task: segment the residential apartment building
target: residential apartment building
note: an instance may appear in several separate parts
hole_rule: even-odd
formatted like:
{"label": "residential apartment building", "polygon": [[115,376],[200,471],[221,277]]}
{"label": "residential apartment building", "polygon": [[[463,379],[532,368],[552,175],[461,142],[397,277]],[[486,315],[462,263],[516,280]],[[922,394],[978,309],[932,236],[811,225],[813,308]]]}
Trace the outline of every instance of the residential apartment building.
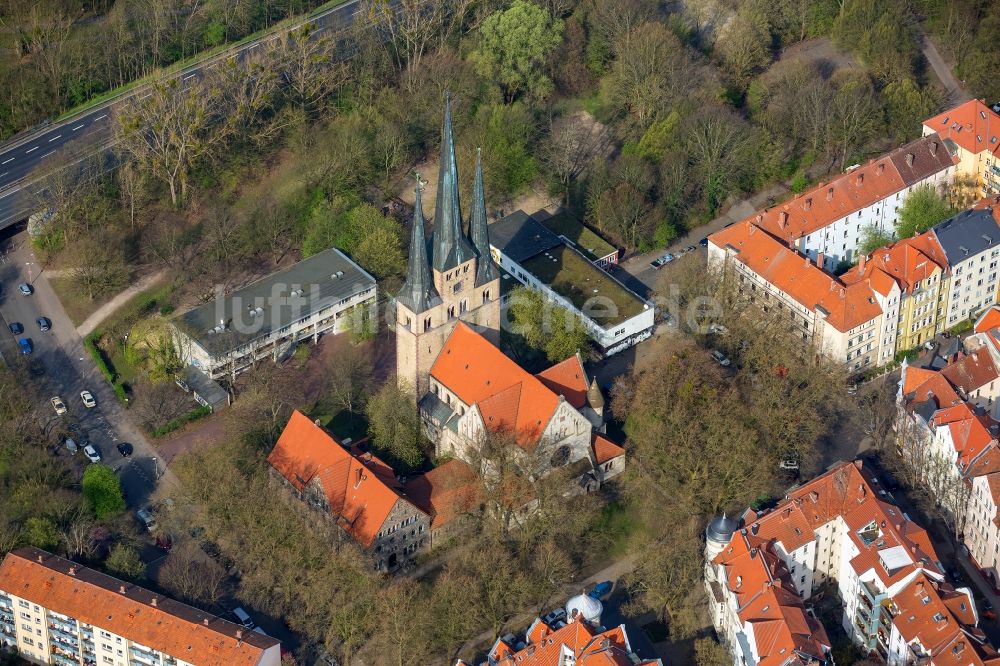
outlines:
{"label": "residential apartment building", "polygon": [[973,177],[978,196],[988,196],[1000,193],[1000,116],[982,101],[974,99],[934,116],[923,123],[923,135],[928,136],[937,135],[944,141],[949,153],[953,155],[956,161],[958,174]]}
{"label": "residential apartment building", "polygon": [[323,334],[340,332],[360,323],[361,318],[373,317],[377,291],[375,279],[338,249],[331,248],[226,295],[220,293],[211,301],[184,313],[172,320],[175,344],[182,360],[213,379],[232,377],[264,359],[275,360],[292,350],[301,341],[315,341]]}
{"label": "residential apartment building", "polygon": [[976,316],[997,301],[1000,254],[1000,207],[987,202],[980,207],[965,211],[935,226],[932,231],[946,256],[951,279],[947,299],[948,307],[944,325],[947,329],[966,319]]}
{"label": "residential apartment building", "polygon": [[0,636],[4,645],[17,648],[19,655],[31,662],[66,666],[279,666],[281,659],[279,641],[132,584],[124,582],[36,548],[28,547],[8,553],[0,565]]}
{"label": "residential apartment building", "polygon": [[785,203],[758,211],[744,220],[754,224],[815,261],[828,271],[834,271],[840,262],[853,262],[857,260],[857,250],[865,228],[873,227],[891,234],[898,219],[899,211],[909,194],[916,188],[927,184],[939,189],[948,185],[954,176],[956,160],[948,152],[939,136],[928,135],[822,183]]}
{"label": "residential apartment building", "polygon": [[[569,599],[565,609],[547,614],[545,620],[538,618],[529,627],[522,638],[510,633],[499,637],[488,652],[487,657],[479,666],[661,666],[663,662],[657,658],[642,658],[633,648],[624,624],[607,628],[601,625],[602,603],[585,595]],[[475,666],[459,659],[454,666]]]}
{"label": "residential apartment building", "polygon": [[895,351],[895,336],[884,331],[882,326],[883,314],[891,302],[899,303],[901,291],[894,281],[864,277],[849,284],[827,273],[813,261],[749,221],[742,221],[708,237],[708,266],[723,272],[749,301],[768,313],[774,309],[787,314],[790,327],[808,348],[845,364],[850,370],[860,370],[877,365]]}
{"label": "residential apartment building", "polygon": [[891,498],[861,462],[839,464],[821,476],[790,491],[771,511],[746,510],[739,520],[718,519],[706,531],[706,578],[713,620],[719,638],[733,653],[735,665],[829,663],[829,645],[824,628],[801,606],[822,586],[830,584],[843,604],[842,627],[857,645],[893,666],[908,664],[1000,664],[1000,657],[977,626],[978,618],[971,590],[950,586],[926,531],[889,502]]}

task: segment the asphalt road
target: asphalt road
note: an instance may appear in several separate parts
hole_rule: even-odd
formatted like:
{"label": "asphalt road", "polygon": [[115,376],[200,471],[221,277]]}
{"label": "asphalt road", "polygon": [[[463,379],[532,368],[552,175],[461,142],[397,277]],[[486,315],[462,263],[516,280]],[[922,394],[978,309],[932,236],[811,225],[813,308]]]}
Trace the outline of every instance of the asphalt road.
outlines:
{"label": "asphalt road", "polygon": [[[147,86],[141,86],[94,108],[57,123],[46,126],[32,133],[20,135],[0,146],[0,230],[25,218],[38,209],[43,177],[53,167],[65,167],[107,150],[113,142],[112,117],[115,108],[148,95]],[[242,59],[274,36],[269,34],[257,40],[244,44],[180,71],[177,75],[186,86],[199,80],[207,70],[226,59]],[[315,34],[328,30],[341,30],[351,25],[359,5],[358,0],[350,0],[304,21],[316,25]]]}
{"label": "asphalt road", "polygon": [[[29,361],[35,380],[41,382],[45,399],[37,408],[39,416],[48,422],[54,442],[69,434],[82,446],[82,442],[93,444],[100,452],[104,462],[118,471],[129,506],[134,509],[147,505],[162,482],[173,478],[157,458],[157,452],[131,422],[108,384],[85,351],[82,342],[39,266],[27,241],[27,234],[23,232],[0,240],[0,313],[5,324],[0,336],[5,337],[4,354],[17,347],[10,344],[13,337],[6,325],[18,321],[25,329],[19,337],[31,338],[34,349]],[[69,412],[58,416],[47,399],[59,395]],[[80,397],[81,390],[90,390],[98,405],[89,409],[84,406]],[[43,315],[53,323],[50,332],[41,332],[35,320]],[[133,445],[133,454],[125,459],[116,448],[122,441]],[[32,284],[35,292],[30,296],[20,295],[17,286],[23,282]],[[89,463],[80,450],[74,457],[81,470]],[[59,455],[72,455],[64,448],[60,448]]]}

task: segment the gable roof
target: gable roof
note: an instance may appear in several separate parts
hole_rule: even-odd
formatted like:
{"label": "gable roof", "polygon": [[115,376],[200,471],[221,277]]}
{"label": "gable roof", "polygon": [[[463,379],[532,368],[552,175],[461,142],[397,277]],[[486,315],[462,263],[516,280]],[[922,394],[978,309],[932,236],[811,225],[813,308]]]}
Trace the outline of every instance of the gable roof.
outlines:
{"label": "gable roof", "polygon": [[846,284],[819,268],[805,256],[792,249],[773,236],[748,221],[742,221],[710,236],[709,241],[718,247],[733,250],[733,259],[742,263],[806,308],[820,313],[827,323],[844,333],[879,316],[882,311],[867,280]]}
{"label": "gable roof", "polygon": [[960,212],[952,217],[934,226],[931,231],[935,236],[943,249],[950,266],[954,266],[986,251],[1000,246],[1000,219],[991,208],[976,208]]}
{"label": "gable roof", "polygon": [[928,231],[916,237],[905,239],[878,249],[860,259],[858,264],[841,276],[841,280],[848,285],[868,279],[875,289],[884,295],[888,295],[889,289],[880,282],[885,277],[896,283],[902,292],[911,293],[915,284],[947,269],[948,265],[944,252],[933,233]]}
{"label": "gable roof", "polygon": [[599,465],[619,457],[625,455],[625,449],[608,439],[600,433],[595,432],[592,437],[592,444],[595,460]]}
{"label": "gable roof", "polygon": [[943,139],[948,140],[968,151],[974,153],[988,151],[994,154],[1000,154],[1000,117],[981,100],[973,99],[936,115],[924,121],[925,128],[940,135]]}
{"label": "gable roof", "polygon": [[1000,327],[1000,306],[993,305],[980,315],[975,324],[974,332],[978,333],[983,333]]}
{"label": "gable roof", "polygon": [[522,448],[530,451],[534,449],[559,403],[559,396],[538,378],[527,372],[464,322],[458,321],[430,370],[431,376],[469,406],[478,405],[485,424],[490,430],[510,430]]}
{"label": "gable roof", "polygon": [[[595,666],[650,666],[662,664],[659,659],[645,660],[633,655],[624,625],[615,626],[602,631],[591,627],[584,622],[571,621],[561,627],[554,629],[537,619],[529,630],[524,647],[518,650],[499,639],[489,653],[489,663],[493,666],[558,666],[564,663],[564,654],[569,653],[575,661]],[[603,641],[617,649],[601,649]],[[465,665],[460,660],[456,666]]]}
{"label": "gable roof", "polygon": [[43,607],[119,634],[131,640],[198,666],[253,666],[259,662],[264,651],[280,644],[278,640],[245,629],[225,620],[140,587],[117,579],[34,547],[26,547],[9,553],[0,564],[0,589]]}
{"label": "gable roof", "polygon": [[387,479],[386,464],[374,457],[355,457],[325,431],[296,409],[267,459],[269,464],[301,492],[315,480],[322,490],[339,525],[358,542],[366,547],[371,545],[389,514],[398,501],[408,501],[397,492],[398,484]]}
{"label": "gable roof", "polygon": [[577,354],[535,375],[540,381],[554,393],[561,395],[576,409],[581,409],[586,405],[588,388],[587,377],[580,356]]}
{"label": "gable roof", "polygon": [[987,348],[982,347],[967,354],[960,352],[954,359],[949,359],[949,364],[939,371],[952,385],[968,395],[998,378],[998,371],[994,363],[992,356]]}

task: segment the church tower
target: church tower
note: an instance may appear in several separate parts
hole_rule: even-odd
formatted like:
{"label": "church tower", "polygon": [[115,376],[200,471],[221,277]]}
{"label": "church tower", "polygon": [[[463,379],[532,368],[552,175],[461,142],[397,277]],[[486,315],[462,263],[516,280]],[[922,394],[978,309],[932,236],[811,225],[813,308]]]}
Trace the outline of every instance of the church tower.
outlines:
{"label": "church tower", "polygon": [[452,126],[450,98],[446,98],[433,233],[429,244],[425,241],[421,188],[418,181],[406,280],[396,299],[397,378],[401,386],[415,388],[418,401],[427,392],[430,369],[457,321],[461,319],[481,332],[496,345],[498,340],[500,320],[499,272],[490,254],[483,183],[481,156],[477,154],[472,210],[469,222],[470,238],[463,231],[457,164]]}

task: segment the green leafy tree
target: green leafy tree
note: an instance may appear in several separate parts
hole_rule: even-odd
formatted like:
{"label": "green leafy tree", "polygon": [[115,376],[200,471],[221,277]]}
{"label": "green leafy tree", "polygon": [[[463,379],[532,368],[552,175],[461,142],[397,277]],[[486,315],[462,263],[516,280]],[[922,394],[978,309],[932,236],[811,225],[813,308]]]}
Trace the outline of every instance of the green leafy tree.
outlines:
{"label": "green leafy tree", "polygon": [[50,550],[59,544],[60,538],[58,529],[54,522],[48,518],[35,516],[28,519],[25,524],[23,536],[28,543],[39,548]]}
{"label": "green leafy tree", "polygon": [[388,462],[397,470],[406,473],[419,468],[425,460],[421,422],[416,409],[412,391],[399,387],[396,381],[388,381],[366,404],[366,412],[369,422],[369,432],[373,451]]}
{"label": "green leafy tree", "polygon": [[724,62],[740,86],[746,86],[754,75],[765,67],[770,61],[771,34],[768,19],[763,9],[748,2],[743,4],[734,19],[730,21],[724,34],[720,38],[718,46]]}
{"label": "green leafy tree", "polygon": [[938,88],[931,86],[920,88],[910,77],[886,85],[882,92],[886,107],[887,123],[896,136],[902,139],[916,134],[924,120],[943,107],[946,101],[942,93]]}
{"label": "green leafy tree", "polygon": [[[537,131],[530,109],[518,102],[508,105],[485,105],[479,109],[472,127],[463,138],[460,147],[460,172],[472,173],[476,147],[482,147],[485,191],[493,197],[515,196],[531,183],[538,173],[538,166],[529,146]],[[470,193],[463,191],[463,200],[468,200]],[[471,188],[471,178],[462,185]]]}
{"label": "green leafy tree", "polygon": [[136,579],[142,576],[145,566],[139,557],[137,552],[134,547],[119,543],[112,547],[105,561],[105,567],[111,572],[125,577],[131,579]]}
{"label": "green leafy tree", "polygon": [[936,189],[931,185],[922,185],[912,191],[901,208],[899,218],[896,225],[896,236],[901,239],[912,237],[928,229],[938,223],[952,216],[955,212],[948,202],[940,196]]}
{"label": "green leafy tree", "polygon": [[109,466],[100,464],[91,464],[85,470],[82,483],[82,492],[89,505],[97,518],[101,519],[119,513],[125,509],[125,501],[123,496],[119,478]]}
{"label": "green leafy tree", "polygon": [[544,353],[549,361],[558,362],[566,359],[579,351],[586,357],[590,347],[587,331],[579,317],[568,309],[546,299],[537,291],[520,286],[511,294],[509,312],[514,327],[514,331],[522,336],[527,345]]}
{"label": "green leafy tree", "polygon": [[676,139],[675,130],[681,119],[680,114],[676,111],[671,111],[666,117],[653,123],[643,134],[638,145],[638,151],[640,155],[654,162],[659,162],[671,148]]}
{"label": "green leafy tree", "polygon": [[560,44],[564,25],[562,19],[552,19],[544,9],[526,0],[515,0],[508,9],[495,12],[486,18],[480,28],[477,48],[469,55],[478,74],[486,80],[498,82],[503,89],[507,100],[511,101],[523,92],[537,98],[545,97],[552,90],[552,82],[545,74],[542,65],[549,54]]}
{"label": "green leafy tree", "polygon": [[863,254],[868,254],[879,248],[890,244],[895,240],[892,234],[873,225],[866,225],[861,230],[858,251]]}

